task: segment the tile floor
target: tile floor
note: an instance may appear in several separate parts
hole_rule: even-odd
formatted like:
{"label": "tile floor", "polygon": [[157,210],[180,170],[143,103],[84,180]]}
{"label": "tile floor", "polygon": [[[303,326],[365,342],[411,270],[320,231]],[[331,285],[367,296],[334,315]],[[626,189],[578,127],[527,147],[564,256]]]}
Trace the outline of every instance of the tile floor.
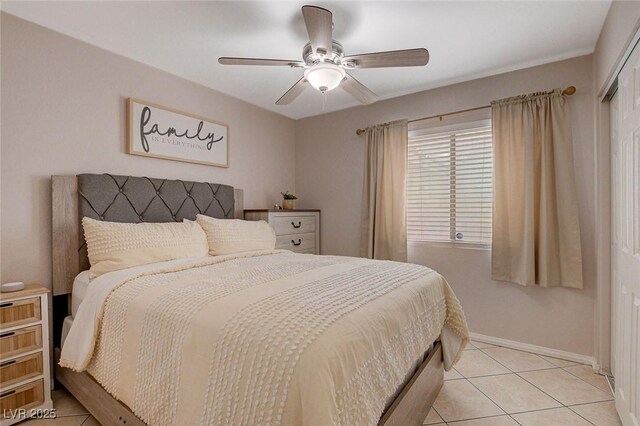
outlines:
{"label": "tile floor", "polygon": [[613,398],[605,377],[593,373],[592,367],[568,361],[528,353],[478,342],[471,342],[455,369],[445,373],[445,383],[431,411],[425,420],[423,425],[488,426],[583,426],[605,426],[622,425],[614,408]]}
{"label": "tile floor", "polygon": [[[445,384],[431,411],[425,420],[423,425],[488,426],[598,426],[621,425],[615,410],[612,396],[605,378],[592,372],[591,367],[564,360],[541,356],[473,341],[468,347],[455,369],[445,373]],[[99,424],[76,399],[63,390],[54,391],[53,398],[58,417],[50,420],[30,420],[19,424],[22,426],[95,426]]]}

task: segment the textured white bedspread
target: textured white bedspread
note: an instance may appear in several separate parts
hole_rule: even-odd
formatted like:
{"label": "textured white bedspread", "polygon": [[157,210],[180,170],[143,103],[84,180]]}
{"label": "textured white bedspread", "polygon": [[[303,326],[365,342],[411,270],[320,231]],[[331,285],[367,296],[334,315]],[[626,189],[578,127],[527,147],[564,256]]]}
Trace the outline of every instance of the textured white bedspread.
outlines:
{"label": "textured white bedspread", "polygon": [[442,342],[446,370],[457,360],[469,337],[461,307],[445,280],[433,270],[419,265],[354,258],[295,254],[287,251],[267,251],[168,262],[109,273],[91,281],[62,350],[60,365],[79,371],[87,370],[103,387],[150,425],[233,425],[249,424],[342,425],[377,424],[388,398],[394,394],[417,359],[439,336]]}

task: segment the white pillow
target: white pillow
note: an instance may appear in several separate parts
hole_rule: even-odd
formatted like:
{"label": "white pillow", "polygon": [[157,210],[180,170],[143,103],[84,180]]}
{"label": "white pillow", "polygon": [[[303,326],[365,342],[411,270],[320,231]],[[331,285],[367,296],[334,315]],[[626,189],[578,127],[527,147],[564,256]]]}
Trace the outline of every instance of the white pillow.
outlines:
{"label": "white pillow", "polygon": [[275,248],[276,238],[275,233],[271,226],[265,221],[248,221],[236,219],[217,219],[207,216],[201,215],[197,215],[196,220],[206,234],[209,246],[209,255],[223,255],[248,251],[263,250],[272,250]]}
{"label": "white pillow", "polygon": [[89,260],[91,265],[90,272],[92,278],[108,272],[145,264],[183,258],[206,256],[208,251],[207,237],[202,229],[196,222],[184,223],[179,222],[161,223],[121,223],[100,221],[85,217],[82,221]]}

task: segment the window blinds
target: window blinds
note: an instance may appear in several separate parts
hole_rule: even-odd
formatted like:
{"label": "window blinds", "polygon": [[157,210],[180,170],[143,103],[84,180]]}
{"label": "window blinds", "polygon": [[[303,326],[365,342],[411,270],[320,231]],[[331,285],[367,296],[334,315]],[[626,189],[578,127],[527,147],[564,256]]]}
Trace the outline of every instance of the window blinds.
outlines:
{"label": "window blinds", "polygon": [[417,136],[410,136],[408,148],[407,181],[407,222],[408,240],[415,241],[452,242],[479,245],[491,245],[492,209],[492,137],[490,124],[460,130]]}

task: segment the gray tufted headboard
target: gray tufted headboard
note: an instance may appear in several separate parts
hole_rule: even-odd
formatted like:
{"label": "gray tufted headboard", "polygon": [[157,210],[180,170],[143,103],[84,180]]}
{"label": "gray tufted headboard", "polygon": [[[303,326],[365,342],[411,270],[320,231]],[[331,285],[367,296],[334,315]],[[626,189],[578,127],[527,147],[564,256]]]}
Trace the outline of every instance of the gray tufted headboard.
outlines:
{"label": "gray tufted headboard", "polygon": [[103,174],[83,174],[76,176],[52,176],[52,233],[53,295],[71,293],[74,276],[89,267],[81,224],[81,219],[86,216],[99,220],[128,223],[181,221],[185,219],[193,220],[198,213],[218,218],[243,218],[243,191],[227,185],[164,179]]}
{"label": "gray tufted headboard", "polygon": [[78,177],[78,190],[81,216],[107,221],[132,223],[145,222],[168,222],[186,219],[194,220],[197,214],[201,214],[221,219],[234,217],[234,189],[230,186],[217,184],[196,182],[103,174],[82,174]]}

